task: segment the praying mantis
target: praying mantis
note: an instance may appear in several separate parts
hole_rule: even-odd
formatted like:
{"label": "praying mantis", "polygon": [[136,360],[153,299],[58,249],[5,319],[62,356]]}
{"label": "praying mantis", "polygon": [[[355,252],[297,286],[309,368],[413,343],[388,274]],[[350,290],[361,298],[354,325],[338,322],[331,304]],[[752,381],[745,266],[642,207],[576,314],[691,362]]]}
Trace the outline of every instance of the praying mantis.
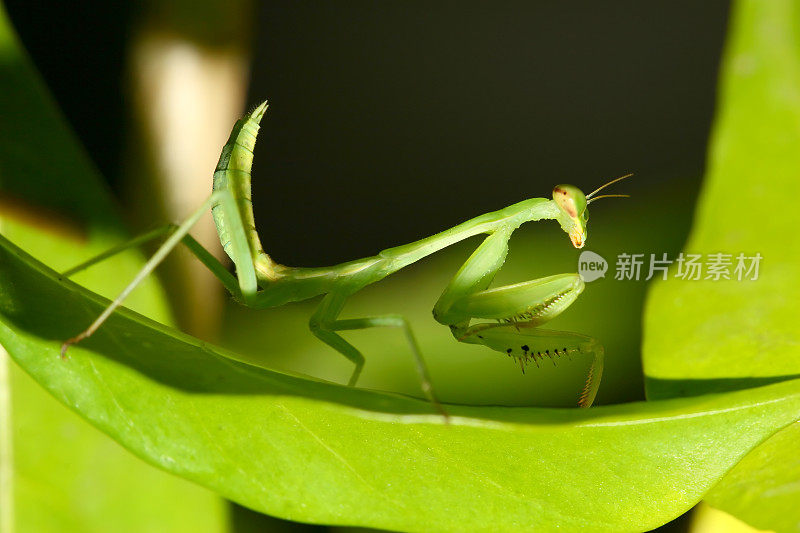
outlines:
{"label": "praying mantis", "polygon": [[[556,185],[551,198],[531,198],[475,218],[418,241],[384,250],[376,255],[328,267],[298,268],[279,264],[264,252],[255,225],[251,196],[251,168],[256,137],[268,105],[266,101],[236,122],[213,174],[213,188],[210,197],[180,225],[167,225],[109,250],[63,273],[67,277],[126,249],[165,235],[169,236],[119,296],[113,300],[87,329],[62,344],[61,355],[65,359],[69,346],[91,336],[137,286],[181,242],[218,278],[237,301],[252,308],[267,308],[323,296],[309,321],[311,333],[355,364],[348,385],[355,386],[366,360],[360,351],[341,336],[339,332],[377,327],[399,328],[405,334],[425,396],[438,411],[447,416],[434,391],[429,372],[407,318],[398,314],[346,319],[339,318],[348,298],[363,288],[453,244],[481,233],[487,236],[448,283],[433,310],[434,319],[449,328],[456,341],[482,345],[516,360],[524,371],[526,363],[566,356],[578,356],[591,359],[588,377],[576,403],[582,408],[592,405],[602,377],[604,350],[600,342],[586,335],[537,328],[569,308],[585,287],[578,273],[565,273],[495,288],[488,288],[504,263],[511,234],[525,222],[555,219],[577,249],[583,247],[587,237],[588,204],[601,198],[629,196],[618,194],[595,196],[601,189],[631,176],[627,174],[605,184],[586,196],[573,185]],[[224,250],[234,263],[236,276],[188,234],[190,228],[210,208]]]}

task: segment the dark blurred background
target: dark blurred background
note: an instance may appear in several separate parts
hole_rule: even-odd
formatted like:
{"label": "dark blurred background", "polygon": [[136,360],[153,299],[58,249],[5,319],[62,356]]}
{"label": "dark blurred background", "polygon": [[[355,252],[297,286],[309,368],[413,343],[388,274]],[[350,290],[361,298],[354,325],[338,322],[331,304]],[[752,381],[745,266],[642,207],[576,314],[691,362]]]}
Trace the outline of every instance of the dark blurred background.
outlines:
{"label": "dark blurred background", "polygon": [[[254,39],[248,106],[268,97],[271,105],[257,150],[254,191],[258,224],[269,252],[287,264],[318,265],[346,260],[427,235],[475,215],[528,197],[547,195],[556,182],[571,182],[589,190],[606,179],[634,170],[637,179],[628,190],[679,177],[696,179],[701,175],[714,102],[716,77],[729,5],[724,1],[594,2],[589,0],[553,3],[535,2],[267,2],[257,5],[251,22]],[[34,3],[11,0],[6,5],[23,41],[72,125],[115,191],[120,192],[127,111],[124,85],[126,38],[143,10],[127,3]]]}

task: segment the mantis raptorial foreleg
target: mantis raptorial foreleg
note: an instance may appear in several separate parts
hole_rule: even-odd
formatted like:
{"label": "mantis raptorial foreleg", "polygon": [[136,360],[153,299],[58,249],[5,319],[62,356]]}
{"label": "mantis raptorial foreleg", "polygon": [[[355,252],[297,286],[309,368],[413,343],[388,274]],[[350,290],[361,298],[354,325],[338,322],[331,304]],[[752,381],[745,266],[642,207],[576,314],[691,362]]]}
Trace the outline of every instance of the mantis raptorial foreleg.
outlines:
{"label": "mantis raptorial foreleg", "polygon": [[[482,345],[516,359],[524,372],[525,366],[531,360],[537,365],[545,356],[555,362],[554,358],[576,355],[590,357],[592,362],[584,388],[577,403],[584,407],[592,405],[602,373],[603,349],[593,338],[578,334],[535,329],[562,312],[575,301],[584,288],[583,280],[576,274],[561,274],[486,290],[504,261],[508,250],[509,231],[499,231],[486,238],[459,270],[447,287],[434,308],[434,317],[441,323],[450,326],[452,334],[458,341]],[[480,323],[471,325],[472,319],[493,319],[499,323]]]}
{"label": "mantis raptorial foreleg", "polygon": [[[122,245],[68,271],[73,273],[143,241],[171,232],[167,239],[134,279],[88,328],[62,345],[62,357],[68,346],[91,335],[132,291],[179,242],[183,242],[222,282],[235,298],[245,305],[258,308],[274,307],[323,295],[322,301],[310,321],[310,329],[319,338],[353,362],[355,367],[348,383],[354,386],[364,365],[364,356],[336,332],[377,327],[395,327],[403,330],[409,342],[425,394],[440,412],[444,411],[435,396],[428,371],[407,320],[398,315],[350,319],[338,319],[347,298],[362,288],[452,244],[479,234],[489,235],[454,276],[434,308],[435,319],[449,327],[460,342],[480,344],[517,359],[523,367],[530,360],[577,355],[592,357],[592,366],[578,405],[589,407],[594,399],[602,371],[603,349],[593,338],[573,333],[541,330],[535,328],[560,313],[574,301],[583,289],[583,283],[576,274],[562,274],[493,289],[488,288],[506,258],[510,235],[523,223],[547,219],[556,220],[576,248],[582,248],[587,238],[588,204],[600,198],[626,195],[595,196],[597,192],[629,175],[613,180],[587,195],[572,185],[556,185],[550,198],[532,198],[475,218],[431,236],[408,244],[385,250],[375,256],[328,267],[298,268],[277,264],[263,250],[255,226],[250,195],[250,172],[259,124],[266,110],[266,101],[237,122],[223,150],[214,175],[212,196],[179,227],[151,232],[126,245]],[[212,211],[222,246],[237,267],[235,278],[208,252],[187,234],[189,229],[209,207]],[[496,319],[499,323],[470,323],[475,319]]]}

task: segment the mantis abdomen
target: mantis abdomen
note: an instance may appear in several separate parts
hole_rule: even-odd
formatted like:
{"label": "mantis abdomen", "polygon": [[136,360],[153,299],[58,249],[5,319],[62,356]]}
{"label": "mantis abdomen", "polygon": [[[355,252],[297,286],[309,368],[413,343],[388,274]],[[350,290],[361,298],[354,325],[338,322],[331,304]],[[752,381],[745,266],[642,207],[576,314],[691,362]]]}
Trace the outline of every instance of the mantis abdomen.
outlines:
{"label": "mantis abdomen", "polygon": [[271,271],[275,265],[263,249],[255,225],[251,193],[251,171],[254,149],[261,119],[269,106],[265,102],[236,122],[229,138],[223,149],[213,176],[213,192],[228,190],[234,198],[237,208],[237,214],[229,214],[219,203],[212,208],[212,212],[222,246],[229,257],[235,261],[232,246],[231,226],[228,217],[238,215],[244,228],[247,244],[253,261],[259,263],[258,269]]}

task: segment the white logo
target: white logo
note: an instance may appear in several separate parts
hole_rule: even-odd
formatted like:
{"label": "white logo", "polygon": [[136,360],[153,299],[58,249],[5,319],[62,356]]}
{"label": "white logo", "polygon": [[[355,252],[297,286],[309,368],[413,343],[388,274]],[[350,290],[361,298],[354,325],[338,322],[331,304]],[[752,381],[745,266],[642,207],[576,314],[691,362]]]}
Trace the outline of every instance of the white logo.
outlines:
{"label": "white logo", "polygon": [[597,253],[587,250],[580,254],[578,262],[578,273],[585,282],[592,282],[604,276],[608,269],[608,262]]}

